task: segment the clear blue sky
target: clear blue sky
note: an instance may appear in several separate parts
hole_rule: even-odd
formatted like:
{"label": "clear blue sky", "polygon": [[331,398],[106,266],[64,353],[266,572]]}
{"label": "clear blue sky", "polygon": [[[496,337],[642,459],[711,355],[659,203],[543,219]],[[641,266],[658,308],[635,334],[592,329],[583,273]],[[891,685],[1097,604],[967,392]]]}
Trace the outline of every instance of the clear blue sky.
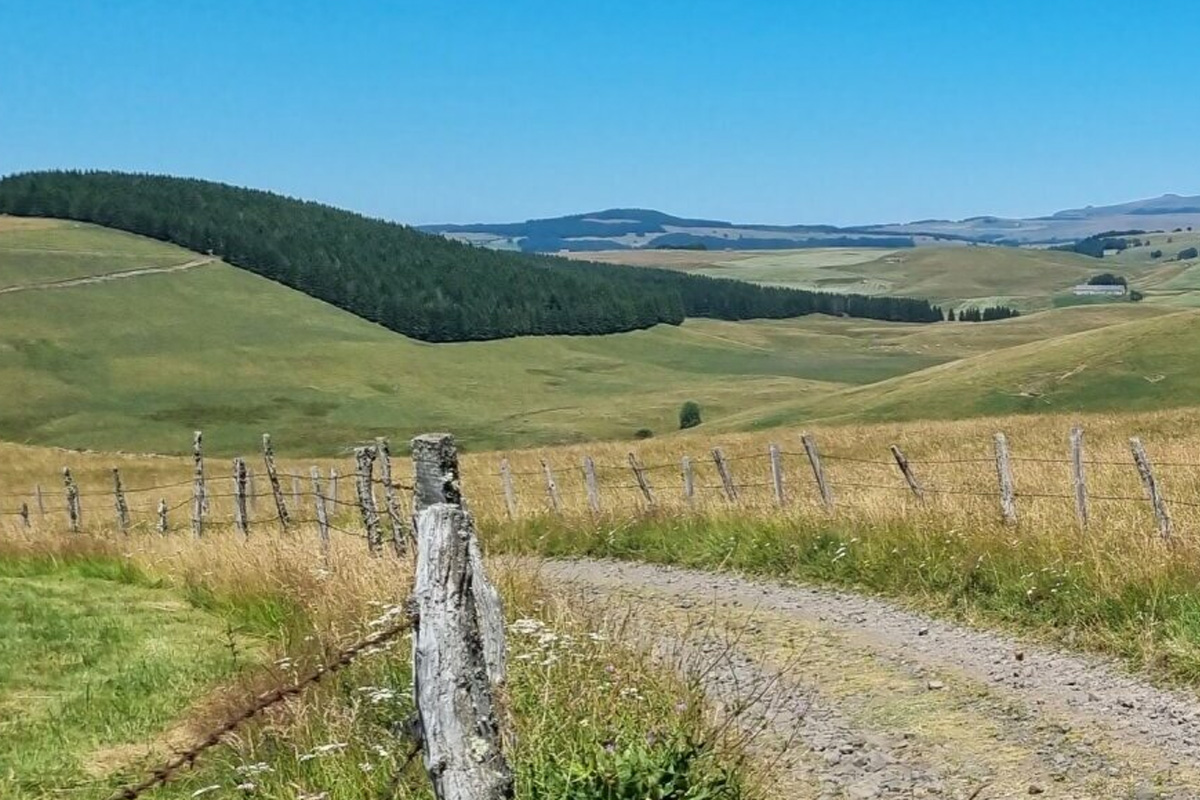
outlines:
{"label": "clear blue sky", "polygon": [[1200,193],[1200,98],[1196,90],[1200,4],[1012,0],[1008,2],[795,2],[672,0],[629,2],[285,2],[170,0],[72,2],[0,0],[0,173],[54,167],[108,168],[190,175],[281,191],[407,222],[516,220],[619,205],[747,221],[859,223],[981,214],[1025,215],[1175,192]]}

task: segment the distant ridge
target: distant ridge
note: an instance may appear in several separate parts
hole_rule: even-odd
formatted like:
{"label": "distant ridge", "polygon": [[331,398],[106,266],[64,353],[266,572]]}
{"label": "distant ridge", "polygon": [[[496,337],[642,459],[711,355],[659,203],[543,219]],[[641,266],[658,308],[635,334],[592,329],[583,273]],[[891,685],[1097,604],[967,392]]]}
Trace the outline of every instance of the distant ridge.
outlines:
{"label": "distant ridge", "polygon": [[1113,205],[1064,210],[1045,217],[1015,218],[980,215],[959,220],[927,219],[906,223],[892,223],[845,227],[821,224],[771,225],[679,217],[652,209],[618,208],[522,222],[425,225],[420,230],[495,249],[543,252],[671,248],[735,249],[740,250],[828,247],[880,247],[896,249],[930,243],[955,241],[1016,245],[1072,242],[1107,230],[1166,229],[1200,225],[1200,196],[1169,195]]}

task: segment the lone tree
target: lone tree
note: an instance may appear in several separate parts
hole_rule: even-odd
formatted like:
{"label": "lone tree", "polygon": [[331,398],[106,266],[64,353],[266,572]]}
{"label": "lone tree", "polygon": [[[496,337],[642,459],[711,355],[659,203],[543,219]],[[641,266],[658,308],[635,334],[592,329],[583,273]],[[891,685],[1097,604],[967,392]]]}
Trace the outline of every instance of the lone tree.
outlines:
{"label": "lone tree", "polygon": [[680,429],[686,429],[698,426],[702,422],[700,405],[694,401],[687,401],[681,406],[679,420]]}

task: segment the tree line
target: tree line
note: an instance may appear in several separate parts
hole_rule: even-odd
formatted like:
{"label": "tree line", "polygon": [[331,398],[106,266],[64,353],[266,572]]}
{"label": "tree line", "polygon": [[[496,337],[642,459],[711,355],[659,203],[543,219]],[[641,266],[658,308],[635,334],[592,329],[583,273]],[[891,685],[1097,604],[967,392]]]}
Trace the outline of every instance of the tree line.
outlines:
{"label": "tree line", "polygon": [[219,256],[229,263],[298,290],[405,335],[433,342],[494,339],[521,335],[604,334],[682,322],[686,316],[731,320],[794,317],[817,313],[909,322],[940,322],[942,310],[921,299],[843,295],[771,287],[662,270],[566,260],[555,257],[485,250],[394,223],[267,192],[194,179],[110,172],[53,171],[11,175],[0,180],[0,213],[70,219],[99,224]]}

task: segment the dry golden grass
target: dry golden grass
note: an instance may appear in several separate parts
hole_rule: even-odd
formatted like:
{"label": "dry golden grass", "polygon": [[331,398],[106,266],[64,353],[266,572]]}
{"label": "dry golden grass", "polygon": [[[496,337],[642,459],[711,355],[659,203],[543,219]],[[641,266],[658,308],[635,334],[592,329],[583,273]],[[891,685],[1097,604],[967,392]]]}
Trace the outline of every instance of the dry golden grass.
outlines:
{"label": "dry golden grass", "polygon": [[[1168,502],[1177,538],[1190,538],[1200,530],[1200,408],[1155,413],[1023,416],[940,422],[887,423],[812,427],[835,498],[835,517],[875,522],[934,516],[950,523],[993,524],[1000,518],[992,435],[1004,431],[1012,453],[1021,528],[1047,532],[1076,529],[1067,434],[1074,423],[1083,426],[1092,533],[1103,531],[1119,536],[1144,537],[1155,531],[1154,518],[1130,454],[1129,437],[1143,439]],[[470,507],[483,524],[508,518],[499,469],[502,457],[510,462],[519,517],[538,516],[552,511],[542,463],[550,465],[565,516],[590,516],[581,464],[586,455],[595,460],[604,516],[639,517],[648,508],[627,461],[631,452],[644,464],[658,511],[826,518],[797,428],[711,436],[701,428],[685,434],[636,442],[611,442],[497,453],[470,453],[462,457],[463,482]],[[0,444],[0,530],[20,531],[19,506],[29,505],[33,527],[52,531],[66,526],[61,469],[69,465],[81,489],[85,528],[113,525],[112,467],[120,468],[136,530],[153,530],[159,497],[167,499],[173,530],[189,528],[191,462],[188,458],[84,453]],[[326,477],[332,467],[340,473],[334,526],[360,532],[351,460],[293,461],[280,452],[281,487],[293,518],[303,522],[315,519],[309,470],[315,464]],[[227,461],[207,461],[211,523],[232,521],[232,483]],[[276,530],[275,512],[262,464],[248,459],[256,474],[250,514],[254,528]],[[923,502],[910,493],[887,448],[894,443],[906,453],[927,493]],[[767,452],[769,442],[781,446],[786,507],[781,510],[775,500]],[[726,499],[710,450],[722,449],[739,492],[736,503]],[[406,455],[394,458],[393,472],[406,516],[411,470]],[[691,505],[682,494],[681,457],[692,459],[697,490]],[[47,517],[40,521],[32,487],[42,485]],[[299,477],[299,504],[294,503],[292,474]]]}

